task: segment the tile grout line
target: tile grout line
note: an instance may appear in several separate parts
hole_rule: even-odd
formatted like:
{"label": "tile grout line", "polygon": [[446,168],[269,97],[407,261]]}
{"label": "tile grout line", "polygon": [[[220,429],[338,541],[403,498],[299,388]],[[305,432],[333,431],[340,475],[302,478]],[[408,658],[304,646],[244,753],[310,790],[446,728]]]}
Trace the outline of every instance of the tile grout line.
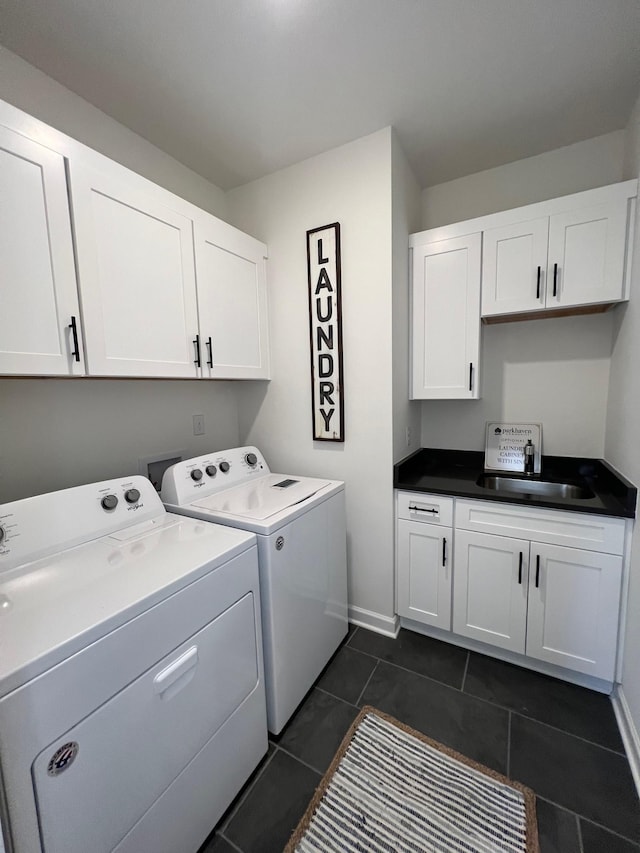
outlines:
{"label": "tile grout line", "polygon": [[[577,739],[583,742],[616,755],[626,758],[626,753],[573,733],[567,730],[522,713],[510,707],[471,693],[463,693],[468,697],[516,715],[522,718],[547,727],[553,730]],[[387,664],[400,670],[459,692],[464,692],[462,688],[457,688],[446,682],[401,665],[383,658],[379,658],[372,654],[359,649],[353,650],[375,659],[377,663],[372,674],[376,670],[379,663]],[[466,682],[466,678],[471,651],[469,651],[463,679],[463,688]],[[357,701],[358,705],[367,686],[367,682]]]}
{"label": "tile grout line", "polygon": [[467,658],[465,663],[465,667],[463,675],[462,682],[460,689],[460,692],[464,692],[464,689],[466,681],[467,674],[469,666],[471,652],[469,650],[467,653]]}
{"label": "tile grout line", "polygon": [[223,831],[216,833],[221,837],[222,837],[227,844],[234,850],[238,853],[245,853],[241,848],[228,838],[227,838]]}
{"label": "tile grout line", "polygon": [[343,698],[322,687],[316,685],[313,689],[317,690],[343,703],[355,708],[358,708],[358,705]]}
{"label": "tile grout line", "polygon": [[[568,736],[622,758],[628,760],[625,752],[621,752],[617,750],[576,734],[570,731],[540,720],[534,717],[529,716],[506,706],[498,705],[497,703],[489,702],[499,708],[504,708],[517,716],[560,733]],[[488,702],[491,700],[482,700]]]}
{"label": "tile grout line", "polygon": [[281,751],[289,757],[298,762],[318,775],[322,778],[326,771],[322,771],[312,765],[293,753],[288,750],[284,747],[278,745],[276,749]]}
{"label": "tile grout line", "polygon": [[579,853],[584,853],[584,846],[582,836],[581,825],[580,820],[580,816],[576,814],[576,823],[577,833],[579,848]]}
{"label": "tile grout line", "polygon": [[247,788],[242,795],[239,796],[238,801],[231,812],[221,825],[220,833],[222,833],[226,830],[254,787],[272,761],[278,748],[277,744],[272,744],[275,748],[270,756],[267,755],[267,759],[264,764],[251,783]]}
{"label": "tile grout line", "polygon": [[359,695],[356,704],[357,707],[360,707],[360,703],[365,692],[374,674],[377,670],[378,666],[380,662],[380,659],[377,659],[376,663],[371,673]]}
{"label": "tile grout line", "polygon": [[[640,845],[635,841],[613,829],[573,810],[568,807],[535,792],[536,794],[536,800],[540,800],[549,804],[575,818],[578,822],[584,821],[593,825],[603,830],[619,839],[627,842],[640,852]],[[579,834],[581,839],[581,826]],[[580,853],[583,853],[582,847]]]}

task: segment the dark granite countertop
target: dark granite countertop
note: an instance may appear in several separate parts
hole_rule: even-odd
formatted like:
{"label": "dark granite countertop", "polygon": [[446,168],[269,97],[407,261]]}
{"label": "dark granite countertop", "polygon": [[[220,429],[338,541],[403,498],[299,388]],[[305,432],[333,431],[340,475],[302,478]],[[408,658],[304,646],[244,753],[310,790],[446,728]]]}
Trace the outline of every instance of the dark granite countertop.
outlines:
{"label": "dark granite countertop", "polygon": [[[426,448],[422,448],[394,465],[394,488],[399,489],[534,506],[628,518],[635,518],[637,489],[603,460],[560,456],[542,456],[542,473],[531,479],[574,484],[585,487],[593,493],[593,497],[577,498],[501,492],[478,485],[477,481],[484,472],[484,452]],[[507,477],[523,476],[504,472]]]}

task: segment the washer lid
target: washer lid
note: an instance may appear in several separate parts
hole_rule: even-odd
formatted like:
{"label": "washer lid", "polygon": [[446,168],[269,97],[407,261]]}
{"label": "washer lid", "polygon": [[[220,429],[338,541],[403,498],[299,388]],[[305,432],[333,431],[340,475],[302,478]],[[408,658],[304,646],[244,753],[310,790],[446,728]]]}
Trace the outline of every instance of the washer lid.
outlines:
{"label": "washer lid", "polygon": [[260,520],[266,519],[309,498],[330,484],[330,481],[311,478],[294,477],[278,474],[269,474],[265,476],[195,501],[191,505],[213,512]]}

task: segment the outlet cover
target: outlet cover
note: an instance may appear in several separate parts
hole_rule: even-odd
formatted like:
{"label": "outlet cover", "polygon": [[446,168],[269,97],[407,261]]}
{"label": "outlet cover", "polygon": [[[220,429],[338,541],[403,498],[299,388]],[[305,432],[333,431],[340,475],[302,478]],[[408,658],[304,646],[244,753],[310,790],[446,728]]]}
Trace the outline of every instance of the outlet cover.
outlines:
{"label": "outlet cover", "polygon": [[195,436],[204,435],[205,433],[204,415],[200,414],[193,414],[193,433]]}

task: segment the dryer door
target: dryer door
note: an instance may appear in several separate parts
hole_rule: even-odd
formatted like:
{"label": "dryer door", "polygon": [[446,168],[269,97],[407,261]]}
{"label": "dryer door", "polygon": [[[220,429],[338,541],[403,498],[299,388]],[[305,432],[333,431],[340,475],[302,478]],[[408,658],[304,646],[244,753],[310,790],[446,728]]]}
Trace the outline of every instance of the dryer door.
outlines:
{"label": "dryer door", "polygon": [[38,755],[32,767],[44,853],[107,853],[112,850],[257,685],[259,672],[253,593],[248,593],[161,661]]}

